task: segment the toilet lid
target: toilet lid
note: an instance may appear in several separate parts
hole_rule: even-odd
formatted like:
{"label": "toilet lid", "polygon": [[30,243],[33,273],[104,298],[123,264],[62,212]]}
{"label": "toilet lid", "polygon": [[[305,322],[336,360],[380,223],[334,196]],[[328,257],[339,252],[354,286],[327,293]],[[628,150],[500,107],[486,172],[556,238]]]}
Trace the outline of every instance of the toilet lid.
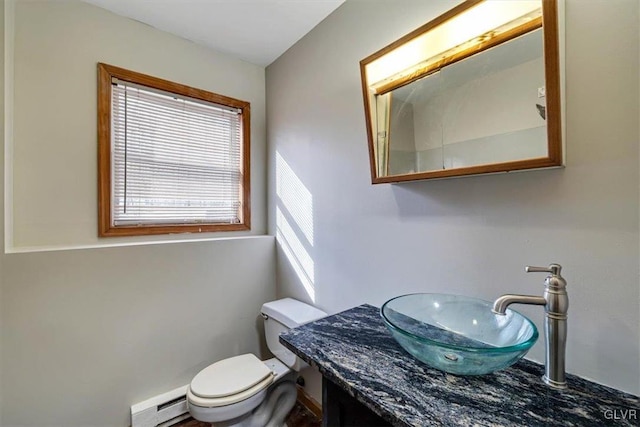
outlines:
{"label": "toilet lid", "polygon": [[190,389],[193,394],[205,398],[220,398],[235,395],[253,387],[260,383],[264,383],[266,388],[272,381],[266,381],[268,377],[273,377],[272,373],[268,367],[253,354],[244,354],[219,361],[207,367],[195,376],[190,385]]}

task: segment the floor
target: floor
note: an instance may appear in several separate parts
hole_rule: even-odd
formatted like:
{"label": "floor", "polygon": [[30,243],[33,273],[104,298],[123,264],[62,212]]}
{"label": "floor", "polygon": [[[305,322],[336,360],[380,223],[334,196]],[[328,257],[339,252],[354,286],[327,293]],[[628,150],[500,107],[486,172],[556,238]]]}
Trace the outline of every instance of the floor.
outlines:
{"label": "floor", "polygon": [[[316,416],[298,401],[287,418],[286,423],[288,427],[321,427],[321,420],[315,417]],[[209,427],[211,424],[190,419],[175,425],[174,427]]]}

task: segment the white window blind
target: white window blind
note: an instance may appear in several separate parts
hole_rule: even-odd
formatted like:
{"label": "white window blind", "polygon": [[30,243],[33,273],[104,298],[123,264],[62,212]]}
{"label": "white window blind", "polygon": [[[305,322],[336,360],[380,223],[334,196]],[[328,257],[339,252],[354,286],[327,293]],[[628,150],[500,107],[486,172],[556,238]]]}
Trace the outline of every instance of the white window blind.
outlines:
{"label": "white window blind", "polygon": [[114,79],[112,81],[112,111],[111,115],[112,149],[112,220],[114,225],[193,224],[241,223],[242,177],[242,118],[240,109],[197,100]]}

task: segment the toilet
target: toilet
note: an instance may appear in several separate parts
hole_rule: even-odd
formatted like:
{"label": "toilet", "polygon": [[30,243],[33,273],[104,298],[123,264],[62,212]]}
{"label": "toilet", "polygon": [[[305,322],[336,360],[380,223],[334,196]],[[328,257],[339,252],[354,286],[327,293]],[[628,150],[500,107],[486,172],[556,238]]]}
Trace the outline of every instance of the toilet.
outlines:
{"label": "toilet", "polygon": [[262,306],[261,313],[264,319],[264,328],[268,349],[277,357],[264,361],[252,354],[245,354],[225,359],[214,363],[205,368],[194,377],[187,390],[187,404],[191,416],[197,420],[211,423],[215,427],[282,427],[286,417],[295,404],[297,397],[296,387],[287,374],[298,371],[308,365],[279,343],[279,334],[292,328],[328,316],[323,311],[291,298],[286,298],[266,303]]}

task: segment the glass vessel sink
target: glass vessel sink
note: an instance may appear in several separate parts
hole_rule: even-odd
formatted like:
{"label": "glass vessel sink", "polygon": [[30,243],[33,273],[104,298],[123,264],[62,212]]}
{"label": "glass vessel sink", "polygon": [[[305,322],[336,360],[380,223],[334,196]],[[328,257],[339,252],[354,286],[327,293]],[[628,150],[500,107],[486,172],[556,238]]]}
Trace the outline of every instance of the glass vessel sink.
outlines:
{"label": "glass vessel sink", "polygon": [[485,374],[508,367],[524,356],[537,340],[539,334],[536,327],[528,318],[508,308],[505,316],[492,313],[492,303],[478,299],[456,295],[423,293],[400,296],[387,301],[381,308],[381,315],[386,325],[398,343],[414,357],[432,367],[451,373],[461,375],[478,375]]}

